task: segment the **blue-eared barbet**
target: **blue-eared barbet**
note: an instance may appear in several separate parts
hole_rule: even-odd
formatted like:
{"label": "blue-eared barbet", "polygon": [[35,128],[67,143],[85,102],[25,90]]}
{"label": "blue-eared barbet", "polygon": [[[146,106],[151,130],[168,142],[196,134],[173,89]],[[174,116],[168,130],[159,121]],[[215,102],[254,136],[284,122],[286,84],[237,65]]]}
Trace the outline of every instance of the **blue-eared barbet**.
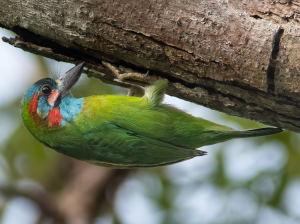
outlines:
{"label": "blue-eared barbet", "polygon": [[145,95],[141,97],[110,95],[100,95],[81,98],[74,98],[70,91],[80,77],[85,63],[81,63],[68,71],[60,79],[45,78],[38,81],[30,87],[24,95],[21,104],[21,115],[25,126],[34,138],[46,146],[71,157],[97,165],[119,168],[146,167],[151,167],[172,164],[206,154],[206,152],[195,149],[200,147],[225,141],[235,138],[253,137],[273,134],[281,132],[282,128],[266,128],[240,131],[193,116],[171,106],[162,104],[167,82],[160,80],[145,88]]}

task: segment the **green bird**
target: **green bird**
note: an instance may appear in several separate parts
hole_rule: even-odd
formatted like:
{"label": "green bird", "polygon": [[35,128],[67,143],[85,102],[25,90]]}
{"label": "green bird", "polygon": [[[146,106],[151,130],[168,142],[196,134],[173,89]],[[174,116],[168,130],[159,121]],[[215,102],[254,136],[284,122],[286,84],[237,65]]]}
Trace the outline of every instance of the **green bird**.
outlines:
{"label": "green bird", "polygon": [[85,63],[81,63],[68,71],[60,79],[45,78],[38,81],[29,88],[22,98],[21,107],[21,114],[24,125],[36,140],[60,153],[97,165],[117,168],[150,167],[172,164],[206,154],[206,152],[195,149],[206,145],[210,145],[236,138],[241,138],[268,135],[282,132],[282,128],[268,128],[240,131],[193,116],[171,106],[162,104],[167,82],[159,80],[152,85],[145,88],[145,95],[141,97],[110,95],[91,96],[77,99],[72,96],[70,91],[80,77]]}

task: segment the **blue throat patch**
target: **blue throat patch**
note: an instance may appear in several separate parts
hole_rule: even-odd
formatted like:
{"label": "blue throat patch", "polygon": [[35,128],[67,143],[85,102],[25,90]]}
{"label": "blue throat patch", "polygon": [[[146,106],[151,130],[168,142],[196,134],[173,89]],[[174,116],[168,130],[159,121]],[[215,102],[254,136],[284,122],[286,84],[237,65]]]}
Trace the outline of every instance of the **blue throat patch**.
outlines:
{"label": "blue throat patch", "polygon": [[[59,105],[59,107],[60,113],[63,119],[61,121],[60,125],[61,127],[65,126],[68,122],[72,121],[77,114],[81,113],[82,109],[82,104],[84,100],[83,98],[75,99],[71,94],[67,94],[61,101]],[[44,119],[48,116],[49,112],[53,107],[48,104],[47,98],[43,97],[40,97],[39,100],[37,110],[40,117]]]}
{"label": "blue throat patch", "polygon": [[62,99],[60,105],[59,104],[60,113],[63,118],[62,122],[61,120],[61,125],[64,126],[66,125],[66,122],[72,121],[76,115],[82,112],[82,104],[84,100],[84,98],[77,98],[79,99],[74,98],[71,94],[68,94]]}
{"label": "blue throat patch", "polygon": [[[72,121],[77,114],[81,113],[82,109],[83,98],[75,99],[71,94],[67,94],[61,101],[59,105],[59,107],[60,113],[63,119],[61,121],[60,126],[65,126],[67,121],[68,122]],[[37,108],[39,116],[44,119],[48,116],[49,112],[53,107],[48,104],[47,98],[41,97],[40,96],[38,104],[38,108]]]}

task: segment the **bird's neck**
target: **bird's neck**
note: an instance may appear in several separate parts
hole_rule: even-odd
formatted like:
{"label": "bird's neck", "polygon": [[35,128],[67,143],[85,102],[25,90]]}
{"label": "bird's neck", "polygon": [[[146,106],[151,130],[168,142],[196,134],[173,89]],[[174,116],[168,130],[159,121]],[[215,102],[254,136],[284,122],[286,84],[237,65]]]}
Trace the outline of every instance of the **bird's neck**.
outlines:
{"label": "bird's neck", "polygon": [[[82,111],[83,103],[84,99],[82,98],[75,98],[71,95],[66,95],[62,100],[58,108],[56,109],[57,111],[56,113],[58,114],[58,110],[61,117],[60,125],[63,126],[65,126],[67,122],[69,122],[75,119],[76,115],[80,114]],[[51,114],[50,112],[48,116],[49,121],[50,123],[51,118]]]}

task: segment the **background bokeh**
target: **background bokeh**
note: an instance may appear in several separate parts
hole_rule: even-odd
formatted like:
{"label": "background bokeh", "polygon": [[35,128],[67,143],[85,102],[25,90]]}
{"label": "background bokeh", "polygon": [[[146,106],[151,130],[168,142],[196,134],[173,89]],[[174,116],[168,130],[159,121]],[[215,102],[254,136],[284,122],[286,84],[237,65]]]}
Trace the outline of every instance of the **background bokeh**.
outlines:
{"label": "background bokeh", "polygon": [[[66,223],[83,224],[89,222],[95,224],[203,224],[251,224],[296,224],[300,222],[300,139],[298,134],[287,131],[272,136],[233,140],[219,144],[201,148],[208,152],[207,156],[195,158],[181,163],[165,167],[120,171],[113,178],[100,183],[105,196],[95,199],[96,203],[91,204],[87,211],[93,210],[85,220],[78,212],[72,215],[73,221],[57,221],[56,215],[67,210],[72,206],[79,206],[83,201],[94,197],[95,188],[83,192],[84,185],[100,184],[91,182],[79,183],[73,181],[80,176],[94,180],[99,171],[92,173],[94,166],[73,160],[41,145],[27,132],[20,119],[19,107],[22,94],[37,80],[41,78],[61,75],[74,65],[58,62],[28,53],[0,41],[0,224]],[[238,129],[258,128],[264,126],[248,120],[226,115],[167,95],[165,102],[194,115]],[[95,78],[89,79],[84,74],[73,92],[76,97],[98,94],[126,94],[126,90],[105,84]],[[68,204],[68,198],[63,195],[70,194],[69,198],[80,192],[83,198]],[[0,28],[0,36],[13,36],[15,34]],[[109,169],[103,170],[108,173],[113,171]]]}

